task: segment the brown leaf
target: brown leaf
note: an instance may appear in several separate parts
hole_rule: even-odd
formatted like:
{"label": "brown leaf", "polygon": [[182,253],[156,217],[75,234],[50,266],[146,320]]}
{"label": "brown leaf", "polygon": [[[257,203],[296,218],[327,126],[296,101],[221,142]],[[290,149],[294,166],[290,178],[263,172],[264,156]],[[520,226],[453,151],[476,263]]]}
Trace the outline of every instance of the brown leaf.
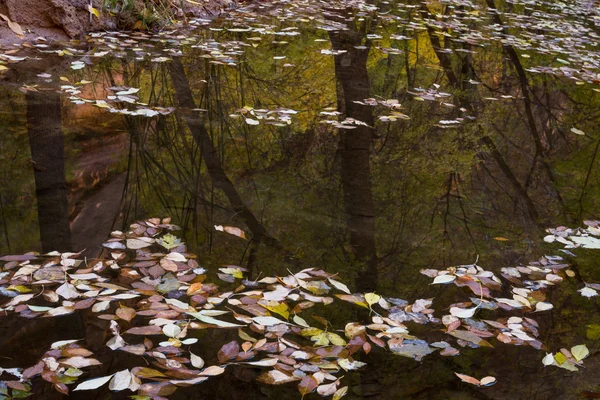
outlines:
{"label": "brown leaf", "polygon": [[153,396],[160,396],[162,397],[170,395],[176,391],[177,387],[169,382],[160,382],[158,383],[146,383],[141,385],[139,389],[139,394],[145,394]]}
{"label": "brown leaf", "polygon": [[121,307],[116,309],[115,314],[120,318],[128,322],[132,322],[130,321],[135,317],[136,313],[134,309],[129,307]]}
{"label": "brown leaf", "polygon": [[257,379],[259,382],[272,385],[277,385],[295,381],[300,379],[297,377],[288,375],[278,370],[273,370],[269,371],[264,371]]}
{"label": "brown leaf", "polygon": [[31,367],[24,370],[23,372],[23,376],[25,379],[29,379],[33,377],[42,373],[45,365],[43,361],[40,361],[35,365]]}
{"label": "brown leaf", "polygon": [[73,305],[73,309],[79,310],[88,309],[93,305],[96,300],[95,298],[88,298],[90,299],[85,299],[77,302]]}
{"label": "brown leaf", "polygon": [[240,346],[236,341],[232,341],[222,346],[218,353],[218,358],[219,362],[224,363],[228,361],[232,360],[236,358],[240,351]]}
{"label": "brown leaf", "polygon": [[84,357],[88,357],[94,354],[90,351],[86,349],[79,347],[75,347],[77,348],[63,348],[62,351],[62,356],[67,357],[79,356]]}
{"label": "brown leaf", "polygon": [[131,370],[132,375],[133,374],[141,378],[165,377],[167,376],[163,374],[163,373],[157,370],[151,368],[141,367],[136,367]]}
{"label": "brown leaf", "polygon": [[173,261],[170,260],[166,258],[162,258],[160,261],[160,265],[164,270],[172,272],[177,272],[178,268],[177,264]]}
{"label": "brown leaf", "polygon": [[124,331],[125,334],[140,335],[157,335],[162,334],[162,330],[160,326],[153,325],[151,326],[135,327],[131,328],[125,332]]}
{"label": "brown leaf", "polygon": [[455,372],[456,375],[464,382],[474,385],[478,386],[480,385],[480,381],[477,379],[467,375],[461,374]]}
{"label": "brown leaf", "polygon": [[225,370],[225,369],[219,366],[213,365],[215,366],[212,366],[208,367],[199,373],[199,375],[206,376],[214,376],[222,374]]}
{"label": "brown leaf", "polygon": [[230,234],[241,238],[246,239],[245,232],[242,230],[236,227],[228,226],[215,225],[215,230],[219,231],[223,231]]}
{"label": "brown leaf", "polygon": [[316,389],[318,385],[318,381],[311,375],[307,375],[303,377],[301,381],[298,385],[298,389],[302,396],[303,397],[307,394],[308,394],[312,392]]}
{"label": "brown leaf", "polygon": [[22,383],[18,381],[14,380],[10,381],[6,381],[6,385],[11,388],[14,389],[22,391],[29,391],[27,387]]}

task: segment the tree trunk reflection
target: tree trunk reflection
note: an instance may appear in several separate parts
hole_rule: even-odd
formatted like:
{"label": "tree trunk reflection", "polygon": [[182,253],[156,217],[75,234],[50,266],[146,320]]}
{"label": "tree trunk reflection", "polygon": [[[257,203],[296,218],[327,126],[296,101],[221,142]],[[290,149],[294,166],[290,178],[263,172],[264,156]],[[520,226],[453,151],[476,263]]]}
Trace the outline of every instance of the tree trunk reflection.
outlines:
{"label": "tree trunk reflection", "polygon": [[64,141],[62,129],[60,94],[53,91],[43,92],[29,90],[26,94],[28,133],[34,172],[41,244],[44,252],[57,250],[62,252],[71,250],[71,241],[68,210],[67,187],[65,176],[65,168]]}
{"label": "tree trunk reflection", "polygon": [[344,198],[344,205],[350,237],[350,244],[355,254],[355,260],[358,264],[358,273],[356,284],[358,291],[374,291],[378,281],[375,236],[375,219],[370,170],[370,156],[373,132],[373,117],[371,108],[354,102],[364,100],[370,96],[370,84],[366,64],[371,46],[362,46],[362,40],[366,33],[353,30],[333,32],[329,34],[334,52],[346,51],[335,56],[335,73],[338,86],[338,103],[343,108],[344,116],[367,124],[368,126],[358,125],[353,129],[340,129],[341,178]]}

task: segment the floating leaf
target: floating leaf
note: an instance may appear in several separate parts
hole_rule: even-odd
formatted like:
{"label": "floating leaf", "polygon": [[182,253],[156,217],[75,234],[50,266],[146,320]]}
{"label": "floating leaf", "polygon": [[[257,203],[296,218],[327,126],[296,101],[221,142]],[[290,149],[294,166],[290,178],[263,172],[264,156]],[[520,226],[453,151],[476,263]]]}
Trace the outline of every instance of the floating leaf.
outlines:
{"label": "floating leaf", "polygon": [[374,304],[378,303],[381,298],[382,297],[377,294],[373,293],[366,293],[364,296],[364,297],[366,301],[370,308],[373,304]]}
{"label": "floating leaf", "polygon": [[206,376],[216,376],[222,374],[225,370],[225,368],[218,366],[210,366],[205,369],[199,373],[199,375]]}
{"label": "floating leaf", "polygon": [[451,307],[450,310],[451,315],[452,315],[459,318],[469,318],[473,317],[478,307],[470,308],[472,309],[467,309],[456,307]]}
{"label": "floating leaf", "polygon": [[192,316],[205,323],[214,325],[220,327],[224,328],[243,327],[244,325],[235,324],[224,321],[218,320],[212,317],[205,315],[202,314],[198,312],[194,313],[188,312],[187,314],[191,315]]}
{"label": "floating leaf", "polygon": [[190,358],[191,364],[195,367],[199,369],[201,369],[204,367],[205,363],[205,361],[200,357],[190,351]]}
{"label": "floating leaf", "polygon": [[74,391],[85,390],[91,390],[96,389],[102,386],[108,382],[115,374],[112,374],[112,375],[96,378],[83,382],[77,386],[74,390]]}
{"label": "floating leaf", "polygon": [[218,231],[222,231],[241,238],[246,239],[246,237],[244,231],[236,227],[227,226],[215,225],[214,228]]}
{"label": "floating leaf", "polygon": [[173,338],[175,337],[181,333],[181,329],[178,325],[172,324],[167,324],[163,326],[162,330],[165,335],[169,337]]}
{"label": "floating leaf", "polygon": [[278,370],[272,370],[267,372],[262,373],[257,379],[257,381],[267,384],[274,385],[278,385],[300,380],[301,378],[295,376],[291,376],[284,373]]}
{"label": "floating leaf", "polygon": [[302,398],[307,394],[308,394],[314,391],[317,387],[318,386],[318,382],[314,377],[310,375],[307,375],[303,377],[298,385],[298,389],[302,396]]}
{"label": "floating leaf", "polygon": [[220,363],[224,363],[228,361],[232,360],[236,358],[240,352],[240,346],[236,341],[232,341],[222,346],[218,353],[218,359]]}
{"label": "floating leaf", "polygon": [[113,391],[120,391],[129,388],[132,379],[132,375],[129,370],[125,369],[114,374],[114,375],[109,385],[109,389]]}
{"label": "floating leaf", "polygon": [[545,357],[542,360],[542,362],[544,366],[548,366],[554,364],[555,361],[554,356],[552,353],[547,353]]}
{"label": "floating leaf", "polygon": [[345,396],[346,395],[348,390],[348,386],[344,386],[336,391],[334,394],[332,398],[332,400],[338,400]]}
{"label": "floating leaf", "polygon": [[454,275],[447,274],[443,275],[440,275],[435,277],[433,282],[431,283],[434,284],[446,284],[451,282],[455,280],[456,278],[456,276]]}
{"label": "floating leaf", "polygon": [[585,344],[581,344],[583,345],[578,345],[571,348],[571,352],[573,356],[578,362],[582,360],[588,356],[589,355],[589,351]]}
{"label": "floating leaf", "polygon": [[536,303],[536,309],[535,311],[537,312],[549,310],[553,308],[553,306],[551,303],[547,302],[540,302]]}
{"label": "floating leaf", "polygon": [[352,294],[351,293],[348,287],[344,284],[343,283],[333,279],[329,278],[328,279],[328,280],[332,285],[333,286],[339,290],[344,292],[348,294]]}
{"label": "floating leaf", "polygon": [[467,383],[478,386],[480,386],[480,380],[477,379],[473,377],[455,372],[455,375],[464,382]]}
{"label": "floating leaf", "polygon": [[584,288],[578,290],[581,294],[583,296],[589,298],[593,297],[598,296],[598,292],[594,289],[588,287],[584,287]]}
{"label": "floating leaf", "polygon": [[258,317],[253,317],[252,319],[256,324],[266,326],[271,326],[279,324],[285,324],[286,322],[273,317],[267,316],[260,316]]}
{"label": "floating leaf", "polygon": [[490,376],[486,376],[480,380],[480,384],[483,386],[491,386],[497,383],[497,379],[494,377]]}

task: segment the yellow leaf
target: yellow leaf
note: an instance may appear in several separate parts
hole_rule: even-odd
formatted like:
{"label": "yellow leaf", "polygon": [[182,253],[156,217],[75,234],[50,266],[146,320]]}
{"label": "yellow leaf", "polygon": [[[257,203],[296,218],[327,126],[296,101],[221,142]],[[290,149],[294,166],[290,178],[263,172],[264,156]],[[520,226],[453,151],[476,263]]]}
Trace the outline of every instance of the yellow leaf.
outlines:
{"label": "yellow leaf", "polygon": [[302,329],[301,334],[302,336],[306,337],[310,337],[318,335],[322,333],[323,332],[321,329],[313,327],[308,328]]}
{"label": "yellow leaf", "polygon": [[499,241],[509,241],[510,239],[502,237],[495,237],[494,240]]}
{"label": "yellow leaf", "polygon": [[364,295],[366,301],[369,306],[373,306],[372,305],[377,303],[381,298],[382,297],[374,293],[368,293]]}
{"label": "yellow leaf", "polygon": [[571,348],[571,352],[573,356],[578,362],[585,358],[589,355],[589,351],[586,346],[586,345],[582,344],[584,345],[578,345]]}
{"label": "yellow leaf", "polygon": [[16,291],[20,293],[28,293],[32,291],[29,287],[22,285],[18,285],[14,286],[12,285],[8,287],[8,290],[12,290]]}
{"label": "yellow leaf", "polygon": [[226,274],[231,275],[236,278],[241,279],[244,277],[242,271],[238,268],[220,268],[220,271]]}
{"label": "yellow leaf", "polygon": [[326,331],[319,334],[311,337],[310,340],[315,342],[314,346],[325,346],[329,344],[329,342]]}
{"label": "yellow leaf", "polygon": [[287,319],[289,318],[290,312],[289,314],[289,309],[286,303],[268,302],[270,303],[265,305],[263,304],[260,305],[262,306],[270,311],[278,314],[282,316]]}
{"label": "yellow leaf", "polygon": [[364,302],[363,302],[361,298],[356,295],[338,294],[334,295],[342,300],[350,302],[357,305],[365,308],[369,308],[369,306]]}
{"label": "yellow leaf", "polygon": [[246,341],[249,341],[253,343],[256,343],[257,341],[256,339],[250,336],[242,330],[240,329],[238,329],[238,336],[242,339]]}
{"label": "yellow leaf", "polygon": [[92,14],[96,16],[97,18],[101,18],[100,17],[98,10],[90,5],[88,7],[88,11]]}
{"label": "yellow leaf", "polygon": [[558,364],[563,364],[568,359],[561,353],[557,353],[554,357],[554,358]]}
{"label": "yellow leaf", "polygon": [[347,344],[345,340],[340,336],[337,334],[329,332],[327,332],[327,338],[333,345],[344,346]]}
{"label": "yellow leaf", "polygon": [[345,396],[348,390],[348,386],[346,386],[339,389],[334,393],[333,398],[332,400],[338,400]]}
{"label": "yellow leaf", "polygon": [[307,322],[302,318],[297,315],[296,314],[293,318],[293,321],[297,324],[304,327],[309,328],[309,326]]}

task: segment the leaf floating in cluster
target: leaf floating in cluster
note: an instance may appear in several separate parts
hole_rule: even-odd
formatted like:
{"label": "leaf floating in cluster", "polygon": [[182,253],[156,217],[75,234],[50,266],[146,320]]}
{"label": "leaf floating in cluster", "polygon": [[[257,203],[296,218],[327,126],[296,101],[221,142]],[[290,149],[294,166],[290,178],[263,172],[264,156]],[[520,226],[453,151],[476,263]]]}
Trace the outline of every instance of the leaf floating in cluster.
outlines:
{"label": "leaf floating in cluster", "polygon": [[106,376],[97,378],[96,378],[80,383],[74,390],[74,391],[85,390],[91,390],[96,389],[102,386],[110,381],[111,379],[115,374],[114,374]]}
{"label": "leaf floating in cluster", "polygon": [[431,283],[434,284],[445,284],[450,283],[456,279],[456,276],[454,275],[446,274],[444,275],[440,275],[435,277],[433,282]]}
{"label": "leaf floating in cluster", "polygon": [[[486,339],[495,338],[502,343],[541,348],[538,323],[527,315],[552,309],[552,304],[546,301],[546,289],[563,281],[562,270],[568,266],[560,257],[546,256],[525,266],[501,269],[502,275],[511,285],[512,298],[497,297],[503,288],[501,278],[475,264],[451,267],[441,271],[432,269],[420,271],[436,284],[453,284],[477,295],[451,305],[441,320],[449,339],[432,343],[416,338],[409,332],[408,323],[437,324],[441,321],[432,308],[433,299],[418,299],[411,304],[401,299],[384,297],[376,293],[352,294],[347,286],[328,272],[311,268],[285,276],[265,277],[255,282],[245,279],[243,267],[225,266],[218,270],[230,283],[243,278],[236,290],[223,292],[216,284],[207,281],[206,270],[199,266],[194,255],[187,252],[185,244],[171,233],[159,234],[160,229],[171,230],[170,220],[151,219],[132,224],[132,230],[126,233],[115,231],[105,246],[110,259],[100,261],[88,270],[68,271],[85,265],[74,254],[53,252],[39,257],[50,259],[46,264],[27,257],[11,256],[12,264],[3,277],[8,282],[2,293],[11,298],[4,304],[5,312],[18,312],[27,317],[54,316],[91,308],[97,318],[110,321],[112,336],[104,343],[111,349],[154,359],[153,365],[163,371],[139,367],[79,383],[76,390],[91,390],[107,383],[110,391],[132,390],[154,396],[167,396],[180,386],[191,386],[223,373],[226,365],[232,364],[263,368],[259,381],[270,384],[297,382],[302,396],[313,392],[339,399],[347,391],[334,376],[336,372],[357,370],[367,364],[350,358],[357,350],[368,354],[375,346],[418,361],[437,350],[444,356],[458,356],[457,344],[464,347],[492,346]],[[36,366],[27,369],[27,378],[37,375],[50,382],[57,379],[60,366],[69,367],[67,384],[76,383],[85,368],[100,364],[90,351],[81,347],[75,339],[53,343],[52,348]],[[312,311],[310,319],[300,315],[317,304],[327,305],[335,300],[328,295],[333,288],[342,292],[334,297],[371,310],[369,323],[346,322],[343,330]],[[244,342],[231,341],[223,345],[217,355],[220,365],[205,367],[205,361],[186,347],[198,342],[198,337],[188,337],[193,330],[238,328],[237,336]],[[590,353],[585,344],[544,356],[542,363],[576,371]],[[477,309],[485,310],[486,317],[498,309],[506,311],[520,310],[518,314],[483,320],[476,320]],[[495,377],[486,377],[480,380],[464,375],[456,374],[464,381],[481,387],[495,383]],[[125,278],[118,284],[112,283],[103,270],[109,267]],[[596,295],[600,285],[587,282],[581,294]],[[165,335],[169,339],[155,344],[148,337],[154,335]],[[63,383],[55,388],[65,394],[69,388]],[[228,315],[236,320],[235,324],[217,317]],[[596,235],[595,227],[588,227],[587,234]],[[307,319],[319,322],[319,328],[311,326]],[[60,351],[62,357],[57,360],[55,351]],[[39,283],[46,285],[41,293]],[[33,277],[31,285],[25,277]],[[295,374],[289,368],[293,362]]]}
{"label": "leaf floating in cluster", "polygon": [[586,345],[578,345],[571,348],[571,353],[578,363],[589,355],[589,351]]}

